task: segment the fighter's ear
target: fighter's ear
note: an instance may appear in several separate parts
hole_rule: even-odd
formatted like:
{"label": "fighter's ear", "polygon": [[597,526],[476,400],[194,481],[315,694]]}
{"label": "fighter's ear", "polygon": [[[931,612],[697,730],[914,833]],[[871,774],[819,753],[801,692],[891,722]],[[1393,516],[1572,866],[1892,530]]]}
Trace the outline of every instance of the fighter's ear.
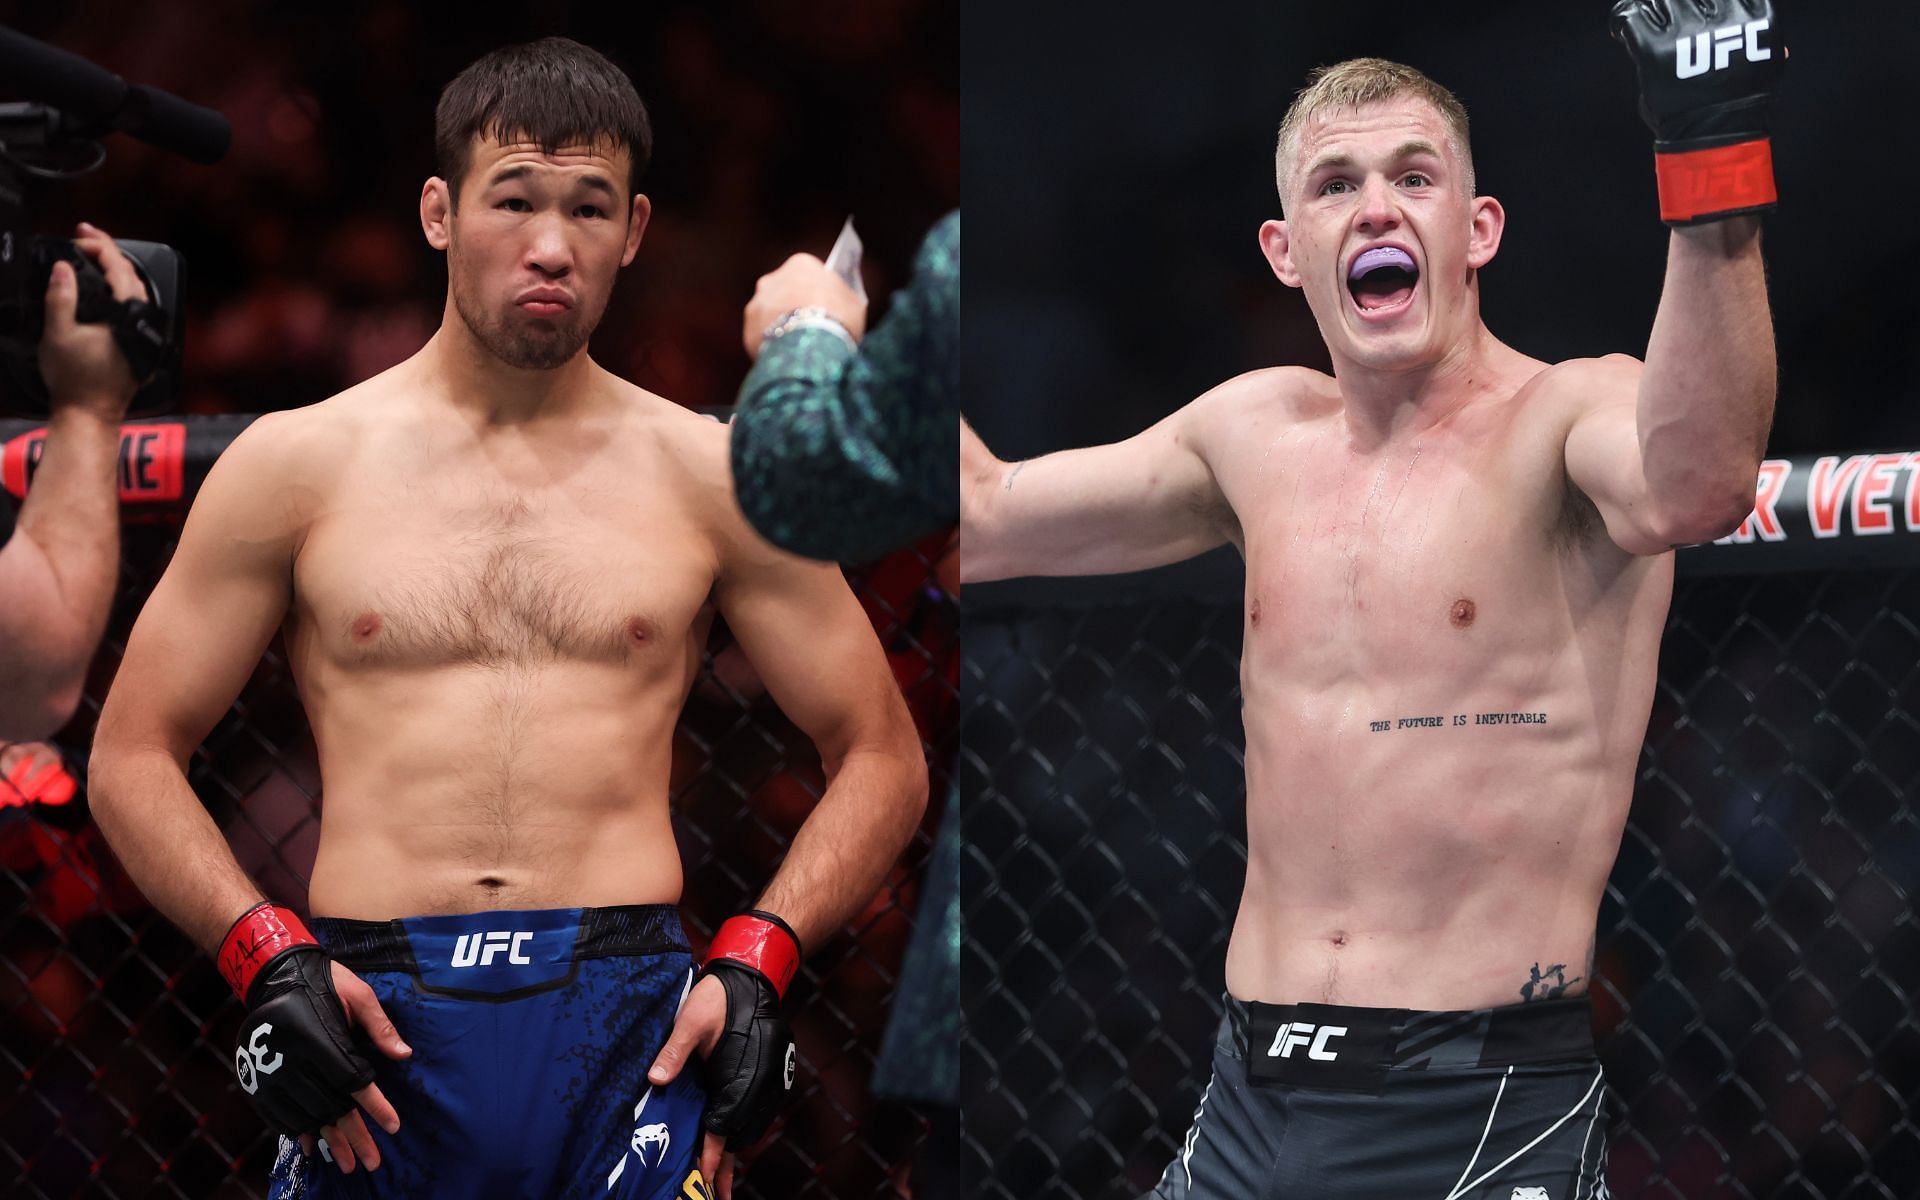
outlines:
{"label": "fighter's ear", "polygon": [[629,225],[621,265],[623,267],[630,265],[635,256],[650,217],[650,200],[643,194],[634,194],[630,208]]}
{"label": "fighter's ear", "polygon": [[428,179],[424,184],[420,202],[420,219],[426,240],[433,249],[446,251],[450,243],[449,228],[453,206],[450,189],[446,181],[436,176]]}
{"label": "fighter's ear", "polygon": [[1467,259],[1469,267],[1476,270],[1487,265],[1497,253],[1504,228],[1504,207],[1491,196],[1477,196],[1472,199],[1472,211]]}
{"label": "fighter's ear", "polygon": [[1286,220],[1268,220],[1260,227],[1259,240],[1263,254],[1277,278],[1285,285],[1296,288],[1301,287],[1301,277],[1292,260],[1289,229]]}

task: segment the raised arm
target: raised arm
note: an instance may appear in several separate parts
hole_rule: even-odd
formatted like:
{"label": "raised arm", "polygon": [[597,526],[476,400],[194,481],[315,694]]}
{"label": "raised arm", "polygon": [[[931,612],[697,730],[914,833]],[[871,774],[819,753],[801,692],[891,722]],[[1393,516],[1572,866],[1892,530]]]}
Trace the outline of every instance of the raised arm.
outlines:
{"label": "raised arm", "polygon": [[1581,391],[1581,410],[1565,443],[1569,478],[1596,504],[1614,541],[1632,554],[1658,554],[1679,545],[1709,541],[1733,531],[1751,511],[1775,397],[1775,355],[1756,218],[1742,217],[1673,231],[1666,279],[1644,367],[1623,356],[1582,365],[1567,382]]}
{"label": "raised arm", "polygon": [[963,582],[976,582],[1030,575],[1069,576],[1125,573],[1177,562],[1219,546],[1236,535],[1236,523],[1204,454],[1203,415],[1229,383],[1127,440],[1103,446],[1062,451],[1013,464],[998,460],[963,420],[961,430],[961,561]]}
{"label": "raised arm", "polygon": [[214,465],[196,499],[175,554],[138,618],[98,724],[88,776],[92,813],[131,876],[154,905],[204,949],[213,952],[235,917],[261,900],[260,892],[236,862],[223,835],[187,783],[186,768],[193,751],[238,694],[288,608],[297,521],[286,500],[290,459],[276,434],[285,418],[268,415],[247,429]]}
{"label": "raised arm", "polygon": [[1611,29],[1637,68],[1642,115],[1653,130],[1661,218],[1672,226],[1666,277],[1643,371],[1616,362],[1596,368],[1567,442],[1568,475],[1598,506],[1615,541],[1632,553],[1647,554],[1728,534],[1750,512],[1776,391],[1775,356],[1756,215],[1775,204],[1767,113],[1787,53],[1776,37],[1770,0],[1746,0],[1734,10],[1748,21],[1723,27],[1721,15],[1690,5],[1615,4]]}

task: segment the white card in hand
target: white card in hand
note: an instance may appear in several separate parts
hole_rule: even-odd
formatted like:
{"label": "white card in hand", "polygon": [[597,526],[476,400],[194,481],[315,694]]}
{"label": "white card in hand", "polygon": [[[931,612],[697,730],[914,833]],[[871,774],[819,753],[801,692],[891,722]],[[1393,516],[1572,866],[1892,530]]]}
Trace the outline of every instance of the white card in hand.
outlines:
{"label": "white card in hand", "polygon": [[843,279],[854,293],[864,302],[868,299],[861,277],[861,266],[863,251],[863,244],[854,227],[853,220],[849,215],[824,262],[825,266]]}

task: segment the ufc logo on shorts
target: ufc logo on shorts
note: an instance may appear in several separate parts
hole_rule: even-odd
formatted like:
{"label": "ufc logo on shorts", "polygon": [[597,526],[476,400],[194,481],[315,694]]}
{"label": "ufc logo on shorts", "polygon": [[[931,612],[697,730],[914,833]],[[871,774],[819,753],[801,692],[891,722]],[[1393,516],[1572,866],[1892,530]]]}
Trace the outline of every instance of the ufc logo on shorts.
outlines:
{"label": "ufc logo on shorts", "polygon": [[1740,24],[1676,39],[1676,71],[1678,78],[1684,79],[1727,68],[1735,48],[1743,49],[1747,62],[1759,62],[1771,58],[1771,50],[1761,48],[1758,35],[1770,26],[1770,19],[1761,19]]}
{"label": "ufc logo on shorts", "polygon": [[1301,1046],[1308,1046],[1307,1057],[1317,1061],[1336,1061],[1339,1053],[1327,1049],[1328,1042],[1347,1033],[1348,1027],[1322,1026],[1317,1028],[1311,1023],[1295,1022],[1280,1025],[1271,1046],[1266,1053],[1268,1057],[1290,1058],[1293,1050]]}
{"label": "ufc logo on shorts", "polygon": [[465,934],[458,938],[450,965],[457,968],[475,965],[490,966],[496,955],[503,951],[508,951],[508,963],[518,965],[530,964],[530,959],[522,952],[522,945],[534,935],[530,932],[490,931],[483,934]]}

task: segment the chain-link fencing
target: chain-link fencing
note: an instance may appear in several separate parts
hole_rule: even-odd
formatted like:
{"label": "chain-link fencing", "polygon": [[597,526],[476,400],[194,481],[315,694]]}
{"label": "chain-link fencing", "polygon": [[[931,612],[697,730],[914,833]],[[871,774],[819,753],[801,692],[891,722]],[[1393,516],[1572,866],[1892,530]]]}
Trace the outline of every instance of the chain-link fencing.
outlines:
{"label": "chain-link fencing", "polygon": [[[84,769],[94,721],[133,619],[170,555],[177,530],[162,523],[126,529],[122,591],[79,716],[56,741],[80,787],[70,799],[25,801],[0,780],[0,1193],[23,1197],[247,1197],[263,1195],[275,1142],[233,1079],[231,1061],[241,1010],[210,961],[146,903],[116,863],[85,809]],[[788,998],[799,1055],[796,1098],[744,1177],[738,1196],[847,1200],[896,1194],[926,1138],[925,1121],[909,1105],[872,1096],[868,1084],[914,914],[956,747],[957,621],[944,534],[849,574],[919,725],[931,769],[933,797],[925,823],[872,902],[834,939],[812,951]],[[686,869],[682,914],[696,951],[725,916],[749,906],[823,787],[813,746],[769,702],[743,655],[716,639],[676,735],[672,781],[674,824]],[[321,793],[313,744],[278,642],[193,758],[189,778],[243,864],[273,900],[305,913],[305,883],[317,846]]]}
{"label": "chain-link fencing", "polygon": [[[1686,554],[1663,644],[1658,687],[1628,826],[1600,916],[1593,1000],[1610,1093],[1610,1185],[1619,1198],[1920,1197],[1920,930],[1912,903],[1920,885],[1920,568],[1911,567],[1920,513],[1879,550],[1880,565],[1824,572],[1805,559],[1808,480],[1818,537],[1841,535],[1847,485],[1823,493],[1820,472],[1801,467],[1785,534],[1765,490],[1758,536]],[[1177,1152],[1205,1083],[1220,1006],[1226,944],[1245,874],[1239,600],[1230,580],[1199,596],[1032,588],[968,593],[963,677],[963,1100],[968,1194],[983,1198],[1111,1200],[1148,1189]],[[1886,489],[1853,513],[1857,533],[1887,511]],[[1787,573],[1702,575],[1700,562],[1737,572],[1805,564]],[[1862,550],[1837,544],[1819,552],[1836,561]]]}

